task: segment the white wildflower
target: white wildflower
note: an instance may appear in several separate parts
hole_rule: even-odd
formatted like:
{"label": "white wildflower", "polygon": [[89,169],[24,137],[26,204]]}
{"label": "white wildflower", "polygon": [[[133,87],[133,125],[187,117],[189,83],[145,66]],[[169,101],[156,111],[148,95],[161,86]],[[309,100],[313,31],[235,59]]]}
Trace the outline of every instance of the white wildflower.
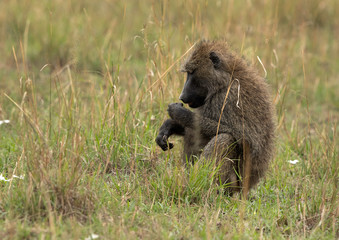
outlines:
{"label": "white wildflower", "polygon": [[9,180],[8,180],[4,177],[2,176],[4,175],[0,174],[0,181],[11,181]]}
{"label": "white wildflower", "polygon": [[13,175],[12,179],[13,178],[24,179],[24,175],[16,176],[18,175]]}
{"label": "white wildflower", "polygon": [[91,234],[91,235],[84,239],[86,240],[90,240],[99,238],[99,235],[95,234]]}
{"label": "white wildflower", "polygon": [[10,120],[0,120],[0,125],[8,123],[10,123]]}
{"label": "white wildflower", "polygon": [[296,159],[294,160],[288,160],[289,163],[294,165],[298,163],[300,161]]}
{"label": "white wildflower", "polygon": [[24,175],[16,176],[18,175],[13,175],[12,178],[8,179],[6,179],[1,173],[0,175],[0,181],[6,181],[7,182],[13,180],[14,178],[23,179],[24,179]]}

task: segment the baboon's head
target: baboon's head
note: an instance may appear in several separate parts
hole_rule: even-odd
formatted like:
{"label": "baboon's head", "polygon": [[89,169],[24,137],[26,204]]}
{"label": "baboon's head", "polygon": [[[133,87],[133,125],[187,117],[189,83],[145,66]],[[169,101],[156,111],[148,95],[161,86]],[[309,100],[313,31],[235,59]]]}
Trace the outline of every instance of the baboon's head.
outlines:
{"label": "baboon's head", "polygon": [[207,98],[222,88],[227,86],[227,80],[231,79],[228,69],[228,59],[232,56],[228,52],[226,43],[220,42],[214,42],[200,41],[194,49],[191,54],[186,60],[182,66],[182,71],[187,73],[187,79],[179,99],[190,106],[192,108],[196,108],[202,106]]}

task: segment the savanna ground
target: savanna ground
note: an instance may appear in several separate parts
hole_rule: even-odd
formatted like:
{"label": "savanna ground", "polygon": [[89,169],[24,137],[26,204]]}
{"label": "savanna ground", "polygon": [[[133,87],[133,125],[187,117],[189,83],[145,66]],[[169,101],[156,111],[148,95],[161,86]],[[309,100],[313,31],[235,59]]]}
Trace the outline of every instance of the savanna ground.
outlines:
{"label": "savanna ground", "polygon": [[[227,1],[64,1],[12,0],[0,2],[0,120],[11,120],[0,126],[0,172],[7,181],[0,180],[0,239],[84,239],[92,235],[101,239],[272,239],[292,238],[297,239],[335,239],[339,237],[338,156],[339,82],[339,2],[335,0],[318,0],[271,1],[267,0]],[[181,166],[180,140],[174,138],[175,148],[169,152],[164,152],[154,143],[158,128],[166,117],[167,104],[177,101],[186,76],[178,71],[181,60],[186,51],[200,38],[211,39],[226,39],[234,50],[246,57],[270,83],[277,116],[276,155],[266,176],[255,189],[251,191],[247,200],[238,195],[230,198],[218,193],[218,186],[213,183],[215,168],[211,164],[200,162],[187,169]],[[292,165],[288,160],[300,160]],[[23,175],[24,179],[11,177]]]}

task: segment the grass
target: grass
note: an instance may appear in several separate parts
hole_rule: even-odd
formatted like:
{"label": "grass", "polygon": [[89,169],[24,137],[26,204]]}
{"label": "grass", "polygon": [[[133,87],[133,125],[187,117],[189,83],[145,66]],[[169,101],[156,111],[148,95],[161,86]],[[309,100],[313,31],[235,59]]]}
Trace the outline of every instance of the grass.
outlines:
{"label": "grass", "polygon": [[[284,239],[334,239],[339,237],[338,162],[339,76],[339,35],[338,4],[336,0],[320,1],[268,1],[264,0],[250,1],[133,1],[96,2],[85,0],[77,2],[13,0],[0,3],[0,116],[0,120],[9,119],[10,123],[0,125],[0,173],[8,180],[14,175],[24,175],[24,180],[13,178],[10,182],[0,181],[0,239],[84,239],[95,233],[102,239]],[[168,103],[176,102],[184,81],[184,75],[178,71],[180,61],[187,50],[201,38],[226,39],[235,50],[246,57],[264,75],[266,70],[277,112],[277,127],[276,154],[265,179],[250,193],[247,201],[237,195],[231,198],[217,193],[221,189],[212,182],[216,170],[211,163],[200,161],[192,168],[185,168],[180,164],[181,141],[173,138],[175,146],[170,152],[163,152],[154,142],[158,129],[165,118]],[[294,165],[287,161],[295,159],[300,161]]]}

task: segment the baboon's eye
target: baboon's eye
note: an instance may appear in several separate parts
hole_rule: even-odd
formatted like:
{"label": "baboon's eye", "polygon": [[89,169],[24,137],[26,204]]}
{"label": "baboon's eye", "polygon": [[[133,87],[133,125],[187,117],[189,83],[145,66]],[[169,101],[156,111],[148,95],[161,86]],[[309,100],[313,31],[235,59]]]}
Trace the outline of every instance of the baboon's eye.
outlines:
{"label": "baboon's eye", "polygon": [[211,52],[209,57],[213,64],[215,68],[219,67],[220,63],[220,60],[218,56],[215,52]]}
{"label": "baboon's eye", "polygon": [[191,70],[188,70],[187,73],[191,75],[195,73],[194,72],[197,70],[195,69]]}

